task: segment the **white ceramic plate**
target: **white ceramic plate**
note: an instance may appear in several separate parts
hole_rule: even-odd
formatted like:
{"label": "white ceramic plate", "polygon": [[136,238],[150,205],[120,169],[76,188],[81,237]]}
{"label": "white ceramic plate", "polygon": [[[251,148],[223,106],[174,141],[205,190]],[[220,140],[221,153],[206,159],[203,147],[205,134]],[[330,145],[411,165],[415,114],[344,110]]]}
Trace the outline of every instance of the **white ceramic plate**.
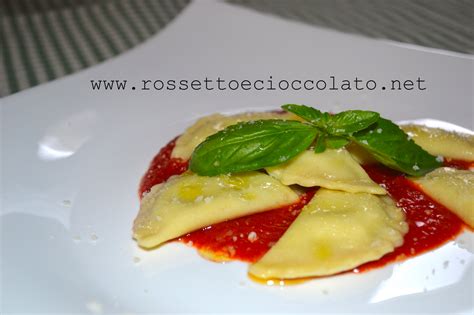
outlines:
{"label": "white ceramic plate", "polygon": [[[252,109],[273,109],[284,103],[304,103],[335,111],[356,107],[375,110],[394,120],[426,118],[440,119],[473,130],[472,57],[416,49],[337,33],[262,15],[223,3],[199,2],[193,4],[163,32],[139,47],[115,59],[69,77],[2,99],[1,112],[2,141],[1,304],[3,313],[22,312],[73,312],[112,313],[135,312],[363,312],[430,312],[473,313],[473,235],[468,233],[436,250],[413,259],[360,275],[343,275],[286,287],[268,287],[254,283],[247,278],[245,263],[215,264],[200,258],[193,249],[174,243],[149,252],[139,249],[131,238],[131,225],[139,205],[137,194],[138,183],[150,160],[161,146],[181,132],[198,116],[214,112],[228,112]],[[425,78],[428,90],[403,92],[396,91],[256,92],[139,91],[103,92],[91,91],[89,79],[127,79],[133,83],[145,79],[218,77],[238,79],[295,78],[358,77],[377,80]]]}

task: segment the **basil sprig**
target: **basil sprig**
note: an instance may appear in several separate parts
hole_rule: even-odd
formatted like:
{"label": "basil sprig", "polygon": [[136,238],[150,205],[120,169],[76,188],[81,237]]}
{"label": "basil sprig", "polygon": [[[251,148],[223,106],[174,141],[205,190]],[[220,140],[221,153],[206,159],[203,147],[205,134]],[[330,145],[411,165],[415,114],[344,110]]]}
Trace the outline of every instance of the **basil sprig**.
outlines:
{"label": "basil sprig", "polygon": [[290,120],[257,120],[233,125],[215,134],[210,136],[195,149],[192,155],[190,163],[190,170],[200,175],[212,176],[220,174],[257,170],[269,166],[277,165],[287,161],[308,148],[314,141],[318,131],[310,125]]}
{"label": "basil sprig", "polygon": [[360,131],[352,135],[351,139],[364,148],[378,161],[388,167],[408,174],[414,176],[421,176],[434,169],[441,166],[441,163],[433,156],[424,150],[409,138],[407,134],[391,121],[380,117],[377,122],[368,128]]}
{"label": "basil sprig", "polygon": [[415,176],[420,176],[442,165],[435,158],[416,144],[395,124],[389,120],[380,117],[378,113],[371,111],[351,110],[332,115],[304,105],[286,104],[282,108],[302,118],[307,122],[302,122],[290,120],[261,120],[239,123],[210,136],[195,149],[192,155],[190,163],[190,170],[200,175],[213,176],[220,174],[250,171],[284,163],[313,145],[313,149],[316,154],[324,152],[326,148],[336,149],[341,148],[353,141],[362,146],[381,163],[393,169]]}
{"label": "basil sprig", "polygon": [[326,148],[338,149],[349,143],[351,139],[347,138],[353,133],[362,130],[372,125],[379,119],[380,115],[376,112],[359,110],[354,110],[344,111],[334,115],[322,112],[309,106],[292,104],[288,104],[281,107],[287,111],[291,112],[311,123],[316,128],[321,132],[320,136],[318,138],[314,149],[316,153],[324,152]]}

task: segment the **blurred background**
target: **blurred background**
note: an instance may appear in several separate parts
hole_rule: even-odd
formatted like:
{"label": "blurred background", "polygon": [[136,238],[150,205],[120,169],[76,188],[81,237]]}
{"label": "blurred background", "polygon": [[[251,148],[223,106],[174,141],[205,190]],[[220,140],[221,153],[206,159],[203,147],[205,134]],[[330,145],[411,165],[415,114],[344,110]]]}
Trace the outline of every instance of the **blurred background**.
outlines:
{"label": "blurred background", "polygon": [[[120,54],[156,35],[184,11],[191,0],[0,0],[1,30],[0,96],[6,96],[86,68]],[[470,55],[474,54],[474,1],[470,0],[267,0],[226,0],[228,4],[317,26],[362,36],[416,45]],[[211,16],[220,12],[208,12]]]}

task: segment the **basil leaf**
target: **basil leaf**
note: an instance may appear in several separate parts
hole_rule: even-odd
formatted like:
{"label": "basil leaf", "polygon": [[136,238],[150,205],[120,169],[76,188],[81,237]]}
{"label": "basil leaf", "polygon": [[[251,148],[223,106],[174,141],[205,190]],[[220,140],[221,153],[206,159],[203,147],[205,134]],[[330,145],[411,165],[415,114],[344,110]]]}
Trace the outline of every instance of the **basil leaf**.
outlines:
{"label": "basil leaf", "polygon": [[412,140],[395,124],[389,120],[380,117],[377,122],[369,128],[358,132],[352,135],[352,139],[367,150],[376,159],[383,164],[391,168],[408,174],[414,176],[420,176],[425,174],[436,168],[441,166],[441,163],[437,161],[435,157],[431,155],[419,146]]}
{"label": "basil leaf", "polygon": [[296,121],[286,120],[260,120],[256,121],[245,122],[230,126],[215,134],[210,136],[195,149],[190,160],[190,170],[200,175],[211,176],[221,174],[256,170],[266,167],[284,163],[309,147],[314,140],[318,132],[313,126]]}
{"label": "basil leaf", "polygon": [[380,115],[376,112],[359,110],[350,110],[341,112],[330,117],[326,128],[327,132],[333,135],[347,135],[364,129],[375,123],[379,119]]}
{"label": "basil leaf", "polygon": [[325,143],[327,148],[336,149],[342,148],[350,142],[351,141],[347,139],[342,137],[334,136],[328,136],[326,139]]}
{"label": "basil leaf", "polygon": [[323,113],[315,108],[303,105],[287,104],[282,106],[283,109],[289,112],[293,113],[320,128],[325,128],[327,122],[329,117],[329,113]]}
{"label": "basil leaf", "polygon": [[321,133],[318,137],[315,143],[314,150],[315,153],[321,153],[325,151],[326,149],[326,137],[325,135]]}

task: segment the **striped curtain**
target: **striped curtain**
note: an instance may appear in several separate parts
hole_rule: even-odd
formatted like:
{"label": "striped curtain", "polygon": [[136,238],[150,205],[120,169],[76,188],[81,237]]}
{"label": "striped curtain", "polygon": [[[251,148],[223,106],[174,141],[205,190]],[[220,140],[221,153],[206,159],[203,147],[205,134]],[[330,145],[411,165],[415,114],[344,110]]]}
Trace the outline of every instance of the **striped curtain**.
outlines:
{"label": "striped curtain", "polygon": [[52,80],[98,63],[122,52],[138,44],[157,32],[170,22],[191,0],[28,0],[0,0],[1,28],[1,46],[2,62],[0,62],[0,96],[7,95],[38,84]]}

